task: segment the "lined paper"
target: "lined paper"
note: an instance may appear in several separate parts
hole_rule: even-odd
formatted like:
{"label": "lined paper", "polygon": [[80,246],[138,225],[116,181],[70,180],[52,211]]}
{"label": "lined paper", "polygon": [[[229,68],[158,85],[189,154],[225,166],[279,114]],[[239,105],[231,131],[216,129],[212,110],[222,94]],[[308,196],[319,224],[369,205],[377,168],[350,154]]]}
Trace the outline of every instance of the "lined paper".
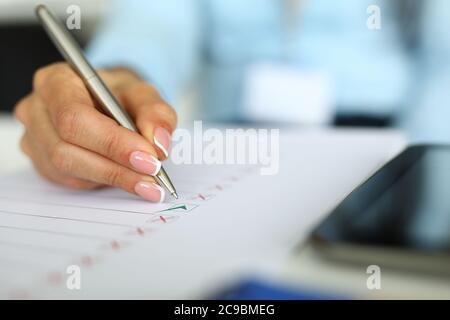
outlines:
{"label": "lined paper", "polygon": [[[54,185],[40,178],[30,169],[0,178],[0,298],[99,298],[150,298],[165,299],[208,297],[208,293],[218,290],[249,274],[253,276],[259,272],[276,272],[278,266],[297,250],[299,242],[305,239],[314,225],[355,187],[405,146],[402,136],[393,133],[342,131],[333,133],[309,132],[284,134],[280,142],[280,172],[272,176],[261,176],[259,167],[235,165],[164,165],[181,195],[179,200],[169,199],[163,204],[152,204],[120,190],[110,188],[92,191],[75,191]],[[81,267],[81,290],[68,290],[66,267],[73,264]]]}
{"label": "lined paper", "polygon": [[39,293],[30,289],[34,286],[38,288],[57,286],[63,286],[66,276],[64,272],[69,264],[90,267],[108,264],[108,256],[125,251],[137,242],[150,239],[153,235],[163,231],[166,226],[188,218],[190,214],[206,202],[211,201],[247,175],[255,172],[255,168],[236,167],[220,170],[212,170],[205,166],[199,171],[193,166],[175,181],[180,196],[179,200],[169,199],[160,204],[153,204],[118,189],[107,188],[96,190],[82,191],[63,188],[46,181],[30,170],[5,177],[0,180],[0,284],[0,297],[17,298],[39,297]]}

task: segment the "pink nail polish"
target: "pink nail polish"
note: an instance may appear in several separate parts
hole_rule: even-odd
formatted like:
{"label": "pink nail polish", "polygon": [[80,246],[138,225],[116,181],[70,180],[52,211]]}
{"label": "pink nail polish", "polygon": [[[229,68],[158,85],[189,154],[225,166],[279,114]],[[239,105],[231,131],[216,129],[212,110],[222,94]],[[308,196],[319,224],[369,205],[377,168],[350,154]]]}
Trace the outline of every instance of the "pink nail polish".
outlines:
{"label": "pink nail polish", "polygon": [[157,127],[154,132],[154,142],[159,149],[163,152],[166,157],[168,157],[171,145],[171,136],[169,132],[169,131],[164,128],[160,127]]}
{"label": "pink nail polish", "polygon": [[165,195],[165,191],[158,185],[154,183],[142,181],[136,184],[134,189],[137,194],[143,198],[152,202],[155,202],[160,203],[164,201]]}
{"label": "pink nail polish", "polygon": [[153,156],[147,153],[140,151],[135,151],[130,155],[130,159],[129,160],[131,165],[138,171],[142,173],[152,175],[152,176],[156,175],[159,171],[161,167],[161,162]]}

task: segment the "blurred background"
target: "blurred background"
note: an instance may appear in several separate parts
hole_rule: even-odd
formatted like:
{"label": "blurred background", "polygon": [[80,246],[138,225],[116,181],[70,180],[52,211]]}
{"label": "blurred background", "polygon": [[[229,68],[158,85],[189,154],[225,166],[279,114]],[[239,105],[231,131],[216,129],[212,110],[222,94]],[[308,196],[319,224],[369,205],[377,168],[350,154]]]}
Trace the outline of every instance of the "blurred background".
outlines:
{"label": "blurred background", "polygon": [[[324,0],[169,0],[165,1],[121,0],[50,1],[43,1],[65,21],[71,15],[66,9],[71,5],[79,5],[81,12],[81,30],[72,30],[96,67],[128,66],[156,85],[184,120],[200,119],[236,123],[271,123],[308,126],[325,126],[329,125],[395,127],[406,132],[413,141],[450,142],[450,127],[447,120],[450,115],[450,39],[447,32],[450,22],[450,2],[443,0],[350,0],[337,4]],[[0,111],[9,112],[17,101],[31,90],[32,75],[37,68],[61,59],[34,17],[33,6],[40,1],[24,0],[0,0]]]}
{"label": "blurred background", "polygon": [[[50,63],[61,60],[61,57],[54,46],[50,41],[42,28],[37,22],[33,8],[40,1],[22,0],[0,0],[0,111],[7,112],[12,110],[15,103],[22,97],[30,92],[32,75],[36,69]],[[103,10],[105,1],[97,0],[75,1],[63,0],[44,1],[61,17],[65,17],[67,6],[76,3],[85,9],[83,17],[83,29],[72,31],[82,45],[85,46]]]}

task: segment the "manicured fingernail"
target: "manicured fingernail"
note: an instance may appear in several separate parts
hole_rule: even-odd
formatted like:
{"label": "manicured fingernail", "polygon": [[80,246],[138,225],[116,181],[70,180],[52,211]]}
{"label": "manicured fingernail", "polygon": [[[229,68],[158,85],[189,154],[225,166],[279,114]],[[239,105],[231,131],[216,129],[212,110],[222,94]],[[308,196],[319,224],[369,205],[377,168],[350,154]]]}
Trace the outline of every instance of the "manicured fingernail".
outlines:
{"label": "manicured fingernail", "polygon": [[154,142],[159,149],[163,152],[166,157],[168,157],[171,145],[171,136],[169,132],[169,131],[164,128],[160,127],[157,127],[154,132]]}
{"label": "manicured fingernail", "polygon": [[137,194],[143,198],[150,201],[160,203],[164,201],[165,195],[165,191],[158,185],[154,183],[143,181],[141,181],[136,184],[134,189]]}
{"label": "manicured fingernail", "polygon": [[140,151],[135,151],[130,155],[130,159],[129,160],[131,165],[137,170],[142,173],[152,175],[152,176],[156,175],[159,171],[161,167],[161,162],[153,156],[147,153]]}

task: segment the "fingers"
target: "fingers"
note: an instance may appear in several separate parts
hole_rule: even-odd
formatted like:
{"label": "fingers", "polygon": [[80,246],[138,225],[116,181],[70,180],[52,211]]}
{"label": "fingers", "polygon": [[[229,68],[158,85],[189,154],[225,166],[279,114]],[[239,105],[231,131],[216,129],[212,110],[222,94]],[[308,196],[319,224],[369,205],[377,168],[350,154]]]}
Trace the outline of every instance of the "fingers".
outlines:
{"label": "fingers", "polygon": [[117,73],[110,72],[115,94],[124,104],[134,119],[141,134],[129,130],[120,126],[116,122],[97,110],[95,102],[81,79],[67,64],[59,63],[40,69],[35,73],[33,81],[34,92],[20,101],[15,108],[16,118],[26,126],[26,132],[21,142],[21,148],[32,160],[38,172],[49,179],[58,183],[77,188],[89,188],[107,185],[119,187],[129,192],[136,193],[151,201],[161,201],[164,197],[164,190],[157,185],[149,175],[156,175],[162,166],[158,159],[165,159],[169,153],[172,133],[176,125],[176,115],[172,108],[164,101],[153,87],[139,80],[137,76],[126,72]]}
{"label": "fingers", "polygon": [[[79,146],[103,156],[121,165],[135,170],[145,174],[154,175],[158,172],[161,165],[157,158],[157,154],[152,144],[139,134],[120,126],[116,123],[94,109],[82,105],[78,106],[74,105],[65,111],[64,115],[59,117],[55,126],[59,136],[66,142]],[[146,166],[140,164],[141,162],[150,164]]]}
{"label": "fingers", "polygon": [[51,163],[59,172],[102,185],[107,185],[120,188],[130,193],[135,193],[148,200],[154,202],[163,202],[165,195],[164,190],[149,176],[140,175],[134,171],[127,168],[88,150],[63,142],[55,146],[51,159]]}
{"label": "fingers", "polygon": [[156,184],[151,177],[140,174],[98,154],[66,142],[59,137],[45,108],[42,108],[38,98],[30,98],[38,106],[34,108],[30,116],[36,120],[29,126],[30,131],[23,138],[21,143],[22,147],[31,157],[38,172],[52,181],[74,188],[94,188],[104,184],[121,188],[130,193],[136,193],[148,200],[158,203],[164,199],[164,190]]}
{"label": "fingers", "polygon": [[166,159],[169,154],[171,146],[171,135],[176,126],[177,120],[176,112],[162,99],[154,87],[144,82],[136,82],[121,93],[120,97],[134,121],[141,134],[149,141],[153,142],[156,147],[159,159]]}
{"label": "fingers", "polygon": [[61,141],[53,147],[52,154],[48,157],[42,157],[42,151],[28,146],[30,139],[25,135],[23,144],[30,150],[30,154],[36,169],[41,175],[54,182],[71,188],[80,189],[89,189],[96,188],[103,185],[118,187],[128,192],[137,194],[147,200],[154,202],[162,202],[165,197],[165,191],[148,176],[143,176],[118,164],[89,151]]}
{"label": "fingers", "polygon": [[54,167],[49,159],[48,154],[50,150],[50,146],[56,144],[59,140],[56,134],[52,128],[50,120],[44,108],[39,105],[30,105],[35,100],[31,95],[21,101],[26,111],[26,117],[35,120],[28,124],[27,129],[20,142],[21,149],[31,160],[37,172],[51,181],[69,187],[79,189],[89,189],[98,187],[99,184],[81,180],[61,173]]}
{"label": "fingers", "polygon": [[88,150],[66,143],[60,143],[54,150],[51,160],[53,165],[62,173],[72,175],[81,179],[105,185],[117,187],[131,193],[135,193],[148,200],[154,202],[163,202],[165,195],[164,190],[149,176],[140,175],[134,171],[129,169],[99,155]]}
{"label": "fingers", "polygon": [[35,145],[32,138],[30,134],[26,133],[21,140],[21,147],[24,152],[29,156],[32,161],[34,167],[38,173],[42,176],[55,183],[68,187],[76,189],[91,189],[96,188],[100,186],[100,184],[95,183],[83,180],[62,174],[56,170],[41,151],[39,148],[39,145]]}
{"label": "fingers", "polygon": [[54,146],[50,159],[51,163],[59,172],[79,178],[105,185],[119,187],[129,192],[134,193],[134,187],[141,179],[139,174],[90,151],[62,141]]}
{"label": "fingers", "polygon": [[[151,143],[139,134],[122,127],[113,120],[101,113],[95,108],[87,90],[76,74],[65,64],[45,68],[37,72],[35,78],[35,86],[44,104],[48,107],[50,116],[59,137],[66,142],[85,148],[122,165],[145,174],[155,175],[161,166],[157,158],[157,152]],[[140,151],[140,156],[135,154]]]}

